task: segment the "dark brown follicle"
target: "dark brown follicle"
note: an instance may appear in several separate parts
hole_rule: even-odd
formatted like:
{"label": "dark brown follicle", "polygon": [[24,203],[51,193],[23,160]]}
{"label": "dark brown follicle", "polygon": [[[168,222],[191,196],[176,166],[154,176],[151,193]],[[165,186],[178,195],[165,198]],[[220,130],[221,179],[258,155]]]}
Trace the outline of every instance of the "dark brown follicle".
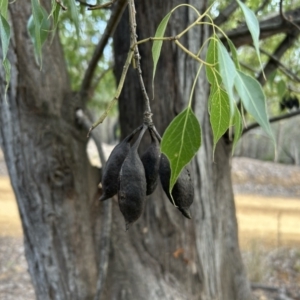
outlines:
{"label": "dark brown follicle", "polygon": [[128,230],[130,224],[136,221],[141,215],[143,211],[146,198],[146,185],[145,170],[137,151],[141,139],[146,129],[144,127],[140,134],[138,139],[135,143],[130,149],[128,154],[121,168],[119,179],[119,185],[118,196],[119,206],[122,213],[125,219],[126,225],[126,230]]}
{"label": "dark brown follicle", "polygon": [[138,128],[129,135],[114,148],[105,166],[103,171],[102,182],[102,187],[103,193],[99,200],[103,201],[112,197],[117,194],[118,190],[118,177],[123,163],[130,150],[130,142],[137,131],[142,127]]}
{"label": "dark brown follicle", "polygon": [[144,153],[141,158],[145,171],[146,180],[147,184],[147,190],[146,194],[149,195],[153,193],[157,185],[158,173],[160,162],[160,155],[161,155],[159,142],[154,134],[150,128],[149,130],[151,137],[151,143],[150,145]]}
{"label": "dark brown follicle", "polygon": [[193,202],[194,194],[193,181],[192,183],[191,172],[187,166],[184,167],[179,176],[173,188],[172,193],[172,197],[169,192],[171,171],[169,161],[165,155],[161,153],[161,157],[159,171],[160,178],[163,189],[171,202],[173,204],[172,198],[173,197],[174,202],[177,207],[185,217],[191,219],[191,214],[190,216],[189,208]]}

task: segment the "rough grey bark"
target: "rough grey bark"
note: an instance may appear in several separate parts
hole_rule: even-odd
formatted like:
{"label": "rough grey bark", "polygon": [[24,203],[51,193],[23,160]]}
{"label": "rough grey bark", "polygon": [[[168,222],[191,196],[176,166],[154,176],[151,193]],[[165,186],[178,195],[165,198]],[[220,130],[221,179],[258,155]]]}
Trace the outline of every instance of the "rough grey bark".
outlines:
{"label": "rough grey bark", "polygon": [[[116,257],[120,257],[120,262],[110,264],[110,278],[119,278],[128,282],[123,288],[124,299],[235,299],[246,300],[252,297],[242,262],[238,244],[237,225],[230,173],[230,160],[231,146],[223,139],[219,143],[213,156],[211,128],[207,111],[207,102],[209,89],[203,69],[196,88],[194,99],[194,109],[202,125],[203,144],[193,163],[195,178],[195,202],[192,206],[192,222],[183,218],[176,208],[172,207],[160,189],[149,199],[144,216],[127,234],[129,239],[125,241],[121,254],[116,250]],[[155,88],[155,100],[151,102],[155,125],[162,134],[170,121],[182,110],[188,99],[192,84],[198,65],[173,44],[165,42],[156,75]],[[122,135],[125,136],[142,122],[143,106],[142,96],[135,71],[130,69],[119,104]],[[155,4],[146,2],[136,2],[139,40],[154,35],[157,25],[170,10],[181,1],[156,1]],[[117,79],[119,77],[129,46],[127,38],[129,31],[126,15],[116,32],[114,45]],[[182,8],[171,17],[166,36],[174,36],[194,20],[195,16],[191,10]],[[143,73],[148,91],[151,95],[152,66],[151,59],[151,43],[140,45]],[[183,43],[190,49],[196,52],[208,36],[208,29],[203,26],[183,37]],[[188,1],[203,12],[208,4],[203,1]],[[129,251],[135,254],[136,261],[127,263],[124,253]],[[117,265],[121,262],[132,272],[122,276],[122,271]],[[143,272],[143,277],[152,275],[156,280],[142,281],[141,272]],[[182,255],[175,259],[178,248],[182,250]],[[147,271],[141,271],[143,264]],[[151,257],[151,267],[147,266]],[[130,289],[131,281],[135,284]],[[160,283],[158,287],[156,279]]]}
{"label": "rough grey bark", "polygon": [[[9,59],[12,65],[12,77],[6,102],[4,98],[4,76],[2,67],[0,77],[1,83],[0,120],[1,145],[3,149],[12,184],[17,200],[24,233],[25,252],[37,299],[92,299],[95,292],[97,276],[97,258],[96,247],[98,243],[95,224],[98,218],[96,213],[102,214],[94,203],[100,173],[90,167],[86,153],[86,132],[75,127],[75,108],[80,105],[80,101],[72,95],[65,66],[63,54],[58,39],[46,44],[43,50],[43,70],[35,62],[33,47],[27,32],[26,25],[31,12],[30,1],[17,1],[9,5],[13,36],[13,40],[9,52]],[[49,8],[49,1],[43,1],[44,5]]]}

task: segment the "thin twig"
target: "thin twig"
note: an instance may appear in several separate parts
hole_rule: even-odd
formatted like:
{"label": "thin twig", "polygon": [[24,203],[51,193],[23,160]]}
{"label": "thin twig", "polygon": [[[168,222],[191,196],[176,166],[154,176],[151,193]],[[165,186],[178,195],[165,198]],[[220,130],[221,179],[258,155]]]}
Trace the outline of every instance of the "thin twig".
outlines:
{"label": "thin twig", "polygon": [[300,31],[300,27],[296,24],[295,24],[291,18],[290,19],[286,17],[286,16],[283,11],[283,0],[280,0],[280,5],[279,3],[280,11],[280,15],[282,19],[283,20],[293,25],[294,26]]}
{"label": "thin twig", "polygon": [[125,80],[127,72],[133,57],[133,52],[134,51],[130,50],[127,57],[119,83],[117,90],[115,93],[114,97],[109,103],[105,111],[101,116],[90,128],[87,135],[89,138],[89,136],[93,129],[97,127],[98,125],[102,123],[107,116],[109,112],[116,103],[118,100],[122,90]]}
{"label": "thin twig", "polygon": [[173,41],[179,39],[175,36],[170,36],[172,37],[151,37],[141,40],[137,41],[132,47],[136,47],[134,46],[139,45],[146,42],[153,41]]}
{"label": "thin twig", "polygon": [[109,1],[109,2],[99,5],[94,5],[89,7],[88,10],[95,10],[100,9],[107,8],[113,5],[116,0],[112,0],[114,1]]}
{"label": "thin twig", "polygon": [[62,8],[62,10],[66,11],[67,9],[66,5],[65,7],[64,4],[59,0],[55,0],[58,5]]}
{"label": "thin twig", "polygon": [[266,290],[270,292],[276,292],[280,289],[277,287],[271,286],[260,284],[262,283],[251,283],[251,288],[254,289],[262,289]]}
{"label": "thin twig", "polygon": [[[278,121],[290,118],[300,115],[300,110],[297,110],[297,111],[289,113],[274,117],[269,119],[269,123],[273,123]],[[243,129],[242,135],[251,130],[260,126],[258,123],[253,123]]]}
{"label": "thin twig", "polygon": [[125,8],[127,4],[127,0],[119,0],[116,5],[109,20],[104,32],[99,42],[94,51],[92,58],[89,63],[88,67],[85,73],[81,86],[81,94],[85,95],[89,94],[89,90],[91,87],[93,77],[97,67],[98,62],[101,58],[103,54],[104,49],[109,39],[113,34],[117,26]]}
{"label": "thin twig", "polygon": [[147,126],[151,126],[153,125],[151,108],[150,105],[149,97],[147,93],[142,75],[142,72],[140,62],[141,57],[140,56],[137,43],[136,25],[136,12],[134,0],[128,0],[129,14],[129,18],[131,33],[131,44],[133,45],[134,57],[136,67],[138,74],[140,85],[142,92],[144,100],[145,107],[144,118],[144,122]]}

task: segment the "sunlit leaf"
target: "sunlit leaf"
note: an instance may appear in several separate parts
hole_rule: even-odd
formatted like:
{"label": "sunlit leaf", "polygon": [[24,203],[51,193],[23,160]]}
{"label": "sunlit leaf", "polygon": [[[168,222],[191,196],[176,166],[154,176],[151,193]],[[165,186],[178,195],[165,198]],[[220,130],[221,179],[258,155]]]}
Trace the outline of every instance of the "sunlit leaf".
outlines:
{"label": "sunlit leaf", "polygon": [[281,80],[276,84],[276,86],[277,92],[280,98],[284,98],[283,97],[285,94],[287,90],[285,81]]}
{"label": "sunlit leaf", "polygon": [[71,16],[71,18],[74,24],[76,29],[77,37],[79,37],[79,14],[78,9],[76,5],[75,0],[66,0],[68,9],[69,9]]}
{"label": "sunlit leaf", "polygon": [[52,9],[50,13],[51,14],[48,16],[53,18],[53,29],[52,36],[54,37],[57,27],[58,23],[59,16],[61,8],[59,4],[54,0],[52,0]]}
{"label": "sunlit leaf", "polygon": [[42,57],[41,56],[41,41],[40,32],[41,22],[43,18],[43,14],[41,12],[41,8],[40,4],[38,0],[31,0],[32,12],[32,20],[29,19],[27,26],[32,39],[34,41],[35,55],[36,53],[37,62],[41,61]]}
{"label": "sunlit leaf", "polygon": [[234,127],[234,136],[233,141],[232,152],[233,152],[236,146],[236,145],[242,134],[243,129],[242,118],[240,113],[238,109],[235,109],[235,112],[233,117],[232,124]]}
{"label": "sunlit leaf", "polygon": [[210,41],[209,44],[207,51],[206,60],[207,63],[214,65],[214,67],[206,66],[206,75],[209,82],[212,85],[216,84],[220,85],[222,81],[221,77],[219,73],[218,58],[218,42],[215,36],[213,36]]}
{"label": "sunlit leaf", "polygon": [[237,75],[235,78],[235,87],[238,93],[245,108],[254,118],[257,122],[266,132],[271,138],[274,142],[274,137],[271,129],[267,114],[266,105],[265,95],[264,94],[261,86],[257,80],[247,75],[240,71],[237,71]]}
{"label": "sunlit leaf", "polygon": [[6,99],[6,96],[10,80],[11,72],[10,73],[11,67],[9,60],[8,62],[7,56],[10,40],[10,26],[7,20],[8,4],[8,0],[0,0],[0,36],[2,52],[2,63],[5,74],[5,91],[4,96]]}
{"label": "sunlit leaf", "polygon": [[200,125],[198,121],[191,108],[189,106],[177,116],[175,117],[166,130],[162,138],[161,146],[161,150],[168,158],[170,162],[171,170],[170,187],[170,191],[171,191],[180,173],[184,166],[188,164],[194,156],[198,150],[201,144],[201,132]]}
{"label": "sunlit leaf", "polygon": [[8,5],[8,0],[0,0],[0,14],[6,19],[7,19]]}
{"label": "sunlit leaf", "polygon": [[0,15],[0,27],[1,43],[3,55],[3,60],[5,60],[8,50],[10,39],[10,26],[7,21],[3,15]]}
{"label": "sunlit leaf", "polygon": [[9,86],[11,74],[11,65],[7,58],[2,62],[5,73],[5,78],[6,82],[5,89],[5,96],[6,98],[7,91]]}
{"label": "sunlit leaf", "polygon": [[237,72],[234,64],[229,54],[223,44],[219,41],[218,42],[218,52],[219,64],[220,72],[225,90],[227,91],[229,98],[230,110],[231,116],[232,114],[233,116],[234,112],[235,101],[233,93],[234,82],[236,75]]}
{"label": "sunlit leaf", "polygon": [[[35,54],[37,62],[37,63],[41,64],[42,60],[42,54],[41,49],[47,38],[49,33],[51,24],[46,11],[42,6],[38,5],[35,9],[35,14],[32,15],[29,19],[27,25],[27,29],[32,40],[34,47]],[[34,1],[36,0],[31,0]]]}
{"label": "sunlit leaf", "polygon": [[210,121],[212,128],[213,131],[214,149],[218,141],[228,129],[230,124],[230,110],[228,94],[223,90],[221,89],[217,89],[212,96],[210,102]]}
{"label": "sunlit leaf", "polygon": [[259,44],[259,40],[260,30],[259,23],[253,11],[250,9],[243,3],[239,0],[237,0],[238,3],[241,8],[245,18],[247,26],[249,30],[252,37],[254,46],[261,66],[262,68],[262,64],[260,56]]}
{"label": "sunlit leaf", "polygon": [[238,58],[237,51],[234,45],[230,39],[227,40],[232,56],[232,58],[234,62],[235,66],[237,70],[240,70],[240,66]]}
{"label": "sunlit leaf", "polygon": [[[154,64],[153,69],[153,73],[152,80],[154,81],[156,70],[157,65],[160,55],[163,41],[159,40],[155,40],[153,43],[152,49],[152,53],[153,63]],[[156,31],[155,36],[156,38],[160,38],[163,37],[169,20],[172,13],[173,12],[169,12],[163,19],[159,25]]]}
{"label": "sunlit leaf", "polygon": [[208,100],[208,111],[210,114],[211,109],[211,105],[213,96],[215,93],[220,87],[216,86],[218,85],[213,84],[212,86],[211,84],[209,97]]}

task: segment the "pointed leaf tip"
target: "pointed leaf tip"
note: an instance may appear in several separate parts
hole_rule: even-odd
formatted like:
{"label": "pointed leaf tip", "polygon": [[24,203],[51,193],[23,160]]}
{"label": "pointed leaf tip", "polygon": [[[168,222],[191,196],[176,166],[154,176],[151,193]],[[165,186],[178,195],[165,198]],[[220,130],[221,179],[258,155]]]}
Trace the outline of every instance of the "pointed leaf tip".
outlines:
{"label": "pointed leaf tip", "polygon": [[[153,64],[154,64],[153,69],[153,73],[152,80],[154,81],[156,70],[157,65],[160,55],[163,41],[159,40],[154,40],[152,48],[152,52]],[[159,38],[163,37],[169,20],[172,13],[173,12],[169,12],[163,19],[159,25],[157,29],[155,34],[155,38]]]}
{"label": "pointed leaf tip", "polygon": [[198,121],[191,108],[189,106],[177,116],[175,117],[166,130],[162,138],[161,147],[161,151],[166,155],[170,162],[171,171],[170,186],[170,191],[171,191],[180,173],[184,166],[188,164],[197,152],[201,144],[201,130],[200,125]]}

